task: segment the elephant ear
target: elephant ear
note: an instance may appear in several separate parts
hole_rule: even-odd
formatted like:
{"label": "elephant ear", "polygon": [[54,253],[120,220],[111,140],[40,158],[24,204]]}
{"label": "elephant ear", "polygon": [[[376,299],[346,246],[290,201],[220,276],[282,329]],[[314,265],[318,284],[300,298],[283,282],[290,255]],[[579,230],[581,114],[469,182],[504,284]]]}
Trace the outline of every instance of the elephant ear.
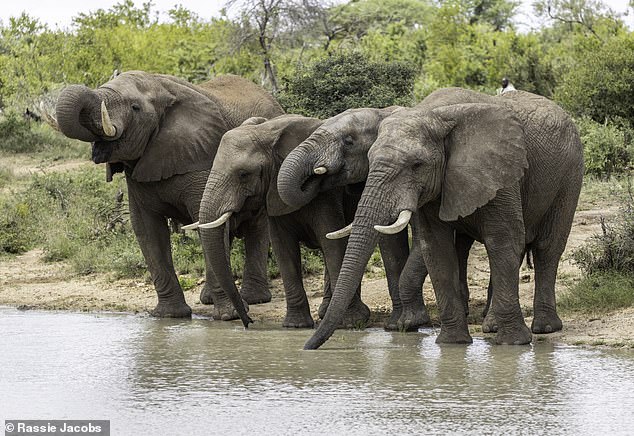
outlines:
{"label": "elephant ear", "polygon": [[271,121],[271,133],[270,137],[274,139],[271,144],[272,165],[269,186],[266,198],[267,215],[272,216],[279,216],[288,214],[299,209],[301,207],[292,207],[283,202],[279,194],[277,186],[278,175],[281,164],[288,154],[312,134],[324,121],[318,119],[300,116],[285,115],[277,118]]}
{"label": "elephant ear", "polygon": [[201,90],[186,82],[179,81],[167,76],[160,76],[157,80],[161,82],[160,91],[150,99],[160,118],[159,125],[149,142],[143,154],[137,162],[131,177],[140,182],[158,181],[179,174],[210,169],[222,136],[228,129],[228,127],[219,105]]}
{"label": "elephant ear", "polygon": [[252,125],[258,125],[263,123],[267,121],[267,118],[261,117],[253,117],[246,119],[241,125],[241,126]]}
{"label": "elephant ear", "polygon": [[471,103],[446,106],[434,109],[433,113],[438,116],[451,127],[445,138],[446,164],[439,217],[445,221],[454,221],[461,217],[466,217],[495,197],[498,190],[511,186],[521,179],[528,164],[524,131],[521,123],[514,113],[507,108],[492,104]]}

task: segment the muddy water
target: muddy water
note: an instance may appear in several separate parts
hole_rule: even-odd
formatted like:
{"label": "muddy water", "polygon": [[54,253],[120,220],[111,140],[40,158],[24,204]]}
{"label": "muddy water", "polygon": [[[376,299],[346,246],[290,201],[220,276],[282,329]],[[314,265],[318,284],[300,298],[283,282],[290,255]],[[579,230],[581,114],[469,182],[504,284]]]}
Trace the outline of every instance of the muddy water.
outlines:
{"label": "muddy water", "polygon": [[246,331],[234,324],[198,319],[183,321],[154,319],[129,315],[56,313],[0,308],[0,419],[96,419],[111,419],[112,435],[301,434],[354,434],[362,435],[442,433],[501,434],[634,434],[634,351],[602,350],[540,343],[524,347],[499,347],[477,338],[472,346],[437,346],[434,330],[408,334],[388,333],[375,328],[364,332],[338,331],[324,349],[312,353],[300,350],[310,331],[290,331],[260,324]]}

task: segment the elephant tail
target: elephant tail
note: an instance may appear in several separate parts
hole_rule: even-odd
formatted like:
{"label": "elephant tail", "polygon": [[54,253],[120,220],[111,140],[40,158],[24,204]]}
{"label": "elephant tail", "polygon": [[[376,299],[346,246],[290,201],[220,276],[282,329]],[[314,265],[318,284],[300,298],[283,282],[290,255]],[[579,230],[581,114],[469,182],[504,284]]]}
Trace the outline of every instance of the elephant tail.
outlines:
{"label": "elephant tail", "polygon": [[534,267],[532,259],[534,256],[532,252],[532,245],[528,244],[525,249],[525,256],[527,267],[532,270]]}

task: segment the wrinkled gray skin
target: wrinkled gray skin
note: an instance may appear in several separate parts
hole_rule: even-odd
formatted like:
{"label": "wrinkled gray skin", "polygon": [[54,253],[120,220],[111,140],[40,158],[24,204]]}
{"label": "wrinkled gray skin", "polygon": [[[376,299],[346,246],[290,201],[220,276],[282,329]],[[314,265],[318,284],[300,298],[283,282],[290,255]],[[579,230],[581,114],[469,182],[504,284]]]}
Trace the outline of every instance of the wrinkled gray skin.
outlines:
{"label": "wrinkled gray skin", "polygon": [[[376,139],[380,123],[400,107],[390,107],[382,109],[366,108],[348,110],[325,121],[311,136],[290,152],[282,164],[279,172],[278,181],[279,194],[285,203],[298,207],[303,206],[311,201],[320,193],[336,187],[344,187],[353,199],[352,207],[355,211],[368,173],[368,163],[367,152]],[[408,258],[409,250],[407,228],[394,236],[381,238],[379,242],[393,308],[391,316],[385,323],[385,328],[389,330],[404,329],[415,329],[422,325],[428,325],[430,320],[422,298],[421,287],[427,271],[423,263],[410,261],[407,269],[409,273],[401,274]],[[398,320],[402,317],[401,299],[399,295],[399,280],[401,288],[408,289],[412,296],[411,311],[417,314],[416,321],[410,316],[406,325]],[[315,174],[315,168],[323,167],[327,171],[322,174]]]}
{"label": "wrinkled gray skin", "polygon": [[[56,110],[59,127],[66,136],[92,142],[92,160],[96,163],[106,163],[109,180],[113,171],[124,170],[128,187],[131,222],[158,294],[158,304],[151,314],[161,317],[189,317],[192,310],[187,304],[173,268],[167,217],[185,224],[198,220],[199,204],[220,139],[225,132],[253,116],[277,116],[284,113],[278,103],[263,89],[249,81],[236,76],[222,76],[197,86],[171,76],[134,71],[122,74],[94,90],[81,85],[71,85],[63,90],[58,100]],[[232,230],[244,236],[247,253],[242,297],[252,303],[270,301],[266,272],[266,258],[269,251],[265,217],[244,217],[244,222],[232,221]],[[207,269],[205,286],[200,294],[202,303],[214,303],[213,317],[219,319],[236,318],[232,303],[219,286],[209,267],[210,253],[205,252]],[[110,120],[117,132],[110,137],[103,127],[101,105],[103,101],[106,106]],[[246,325],[248,317],[241,302],[242,313],[238,314]]]}
{"label": "wrinkled gray skin", "polygon": [[[343,188],[337,188],[321,193],[301,208],[290,207],[279,198],[277,187],[277,178],[280,165],[289,152],[310,135],[323,122],[317,119],[291,115],[286,115],[269,120],[258,118],[247,120],[243,125],[228,132],[222,138],[200,206],[200,224],[211,223],[230,211],[232,217],[255,213],[264,208],[268,217],[271,241],[283,280],[287,304],[287,313],[283,323],[283,327],[312,328],[314,324],[302,280],[300,250],[300,241],[312,248],[321,248],[326,266],[326,283],[324,300],[320,308],[320,313],[325,313],[331,294],[329,283],[336,283],[346,247],[346,239],[329,240],[324,236],[328,233],[340,229],[353,219],[351,213],[347,222],[344,211],[346,198]],[[343,315],[343,326],[350,327],[366,322],[369,317],[369,308],[360,301],[358,290]],[[199,230],[204,245],[213,252],[226,252],[225,224],[218,227]],[[223,286],[233,283],[229,265],[222,256],[215,256],[212,260],[213,271]]]}
{"label": "wrinkled gray skin", "polygon": [[459,267],[454,244],[454,232],[464,233],[485,245],[489,258],[493,293],[491,307],[497,323],[496,341],[501,344],[529,344],[532,336],[523,319],[519,304],[519,270],[526,248],[533,252],[535,271],[535,287],[533,333],[547,333],[562,329],[562,323],[556,312],[554,288],[559,259],[565,247],[582,183],[583,167],[582,147],[576,127],[563,110],[545,98],[521,91],[511,92],[495,97],[457,88],[437,90],[414,108],[398,111],[381,124],[378,137],[369,152],[369,175],[355,217],[340,275],[327,314],[313,336],[305,345],[306,350],[318,348],[332,335],[337,322],[360,281],[378,235],[373,225],[390,225],[403,210],[417,211],[412,220],[414,243],[418,245],[434,285],[441,318],[441,328],[437,343],[471,343],[460,294]]}

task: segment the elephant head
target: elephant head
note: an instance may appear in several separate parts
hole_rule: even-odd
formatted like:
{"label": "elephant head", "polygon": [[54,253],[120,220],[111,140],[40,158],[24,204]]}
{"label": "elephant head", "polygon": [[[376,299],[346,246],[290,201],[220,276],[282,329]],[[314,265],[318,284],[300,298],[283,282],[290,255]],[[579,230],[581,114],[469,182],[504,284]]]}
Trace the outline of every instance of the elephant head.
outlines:
{"label": "elephant head", "polygon": [[528,165],[526,147],[522,124],[511,110],[493,97],[465,90],[445,89],[434,92],[414,108],[400,110],[384,120],[380,127],[377,139],[369,151],[369,172],[365,187],[357,209],[340,274],[327,314],[313,336],[305,345],[305,349],[315,349],[322,345],[333,333],[362,278],[365,267],[380,233],[393,233],[405,228],[412,213],[431,202],[439,202],[439,216],[441,220],[450,222],[469,215],[495,197],[497,191],[518,182]]}
{"label": "elephant head", "polygon": [[367,152],[376,138],[381,121],[400,108],[395,106],[389,108],[379,109],[368,108],[358,109],[351,109],[327,120],[309,137],[300,145],[290,152],[280,168],[278,180],[278,188],[281,199],[287,204],[297,207],[305,206],[320,192],[339,186],[344,186],[365,181],[368,170]]}
{"label": "elephant head", "polygon": [[[277,187],[277,176],[281,163],[289,152],[311,134],[323,122],[318,119],[289,115],[275,118],[268,121],[264,118],[252,118],[247,120],[240,126],[227,132],[223,137],[211,170],[200,205],[199,226],[202,243],[217,253],[225,253],[227,248],[226,223],[231,219],[243,220],[259,213],[264,209],[269,216],[285,215],[299,209],[287,205],[279,197]],[[235,304],[240,301],[226,256],[215,256],[211,262],[214,273],[225,291],[232,290],[230,297]]]}
{"label": "elephant head", "polygon": [[[126,165],[133,179],[140,182],[151,182],[168,178],[174,175],[209,168],[222,134],[229,128],[216,103],[199,88],[172,76],[151,74],[139,71],[130,71],[122,74],[94,90],[82,85],[71,85],[64,89],[59,97],[56,108],[59,128],[67,136],[92,143],[92,160],[96,163],[107,163],[110,171],[110,164]],[[182,142],[191,146],[185,147],[175,147]]]}

